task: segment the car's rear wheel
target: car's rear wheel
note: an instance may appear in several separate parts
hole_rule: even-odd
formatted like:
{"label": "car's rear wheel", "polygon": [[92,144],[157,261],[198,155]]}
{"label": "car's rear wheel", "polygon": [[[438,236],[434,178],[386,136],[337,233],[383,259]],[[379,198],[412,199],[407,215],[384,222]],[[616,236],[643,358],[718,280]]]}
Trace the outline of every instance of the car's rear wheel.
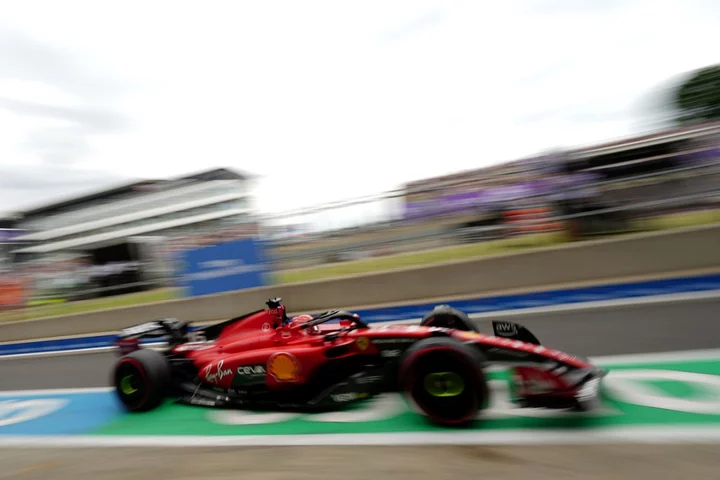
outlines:
{"label": "car's rear wheel", "polygon": [[488,402],[489,390],[483,369],[484,359],[482,355],[477,349],[450,338],[443,337],[425,339],[412,346],[405,354],[400,367],[400,385],[411,402],[433,422],[443,425],[464,425],[473,421],[480,410],[484,409]]}
{"label": "car's rear wheel", "polygon": [[171,372],[168,362],[161,353],[151,350],[141,349],[122,357],[117,363],[114,371],[113,380],[117,396],[128,411],[135,412],[141,412],[151,410],[159,406],[165,398],[171,381]]}

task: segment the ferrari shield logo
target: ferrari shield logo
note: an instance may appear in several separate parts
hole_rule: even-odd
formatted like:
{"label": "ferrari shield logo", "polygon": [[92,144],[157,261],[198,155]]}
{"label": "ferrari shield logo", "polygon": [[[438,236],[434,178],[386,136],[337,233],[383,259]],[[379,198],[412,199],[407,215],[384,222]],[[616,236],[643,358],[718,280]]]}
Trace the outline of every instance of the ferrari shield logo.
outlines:
{"label": "ferrari shield logo", "polygon": [[369,345],[369,341],[367,337],[359,337],[356,341],[356,343],[358,347],[361,351],[363,351],[367,349]]}
{"label": "ferrari shield logo", "polygon": [[296,358],[291,354],[283,352],[279,352],[272,355],[268,361],[267,372],[278,381],[285,382],[289,382],[296,381],[299,376],[300,367]]}

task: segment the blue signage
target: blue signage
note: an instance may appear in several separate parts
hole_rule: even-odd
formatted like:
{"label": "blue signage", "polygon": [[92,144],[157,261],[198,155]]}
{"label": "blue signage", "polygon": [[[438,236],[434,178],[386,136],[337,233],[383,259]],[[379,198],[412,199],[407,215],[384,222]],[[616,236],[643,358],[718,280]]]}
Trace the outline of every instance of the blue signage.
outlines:
{"label": "blue signage", "polygon": [[262,243],[252,239],[243,239],[185,251],[181,255],[182,273],[180,279],[181,286],[185,287],[188,296],[196,296],[205,295],[264,286],[268,284],[267,274],[271,268],[266,260]]}

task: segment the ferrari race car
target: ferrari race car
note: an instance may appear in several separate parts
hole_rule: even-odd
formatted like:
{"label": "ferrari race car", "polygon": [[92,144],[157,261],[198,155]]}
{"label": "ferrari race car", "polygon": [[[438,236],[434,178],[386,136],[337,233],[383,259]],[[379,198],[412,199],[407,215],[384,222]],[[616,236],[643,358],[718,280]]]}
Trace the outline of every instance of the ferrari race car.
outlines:
{"label": "ferrari race car", "polygon": [[[188,323],[173,319],[156,320],[122,330],[116,341],[121,357],[115,364],[112,379],[118,398],[129,412],[152,410],[170,398],[180,403],[217,408],[324,410],[337,408],[385,392],[403,392],[413,407],[439,425],[458,425],[472,421],[488,404],[489,392],[485,368],[502,364],[512,369],[513,399],[518,406],[569,409],[581,411],[592,409],[598,400],[600,382],[606,372],[583,359],[545,347],[523,326],[512,322],[492,321],[493,335],[481,333],[467,315],[447,305],[438,306],[417,325],[395,324],[371,327],[356,314],[338,310],[289,318],[280,298],[268,300],[266,308],[221,323],[194,329]],[[141,339],[164,338],[168,346],[163,350],[143,348]]]}

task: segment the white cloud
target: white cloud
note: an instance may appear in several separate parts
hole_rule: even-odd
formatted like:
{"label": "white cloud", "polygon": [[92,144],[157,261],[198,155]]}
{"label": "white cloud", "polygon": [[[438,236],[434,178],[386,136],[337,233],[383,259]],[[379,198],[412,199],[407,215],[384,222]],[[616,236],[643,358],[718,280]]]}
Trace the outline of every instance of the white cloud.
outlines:
{"label": "white cloud", "polygon": [[[582,144],[637,132],[640,97],[672,75],[716,61],[714,36],[720,7],[714,0],[677,2],[668,0],[451,2],[429,1],[318,2],[164,1],[126,1],[112,9],[104,2],[67,0],[60,2],[27,0],[4,5],[0,31],[23,35],[56,53],[37,57],[32,71],[18,70],[12,78],[0,78],[0,97],[67,108],[101,110],[124,117],[131,125],[127,130],[82,133],[88,151],[68,169],[106,172],[109,184],[126,177],[161,177],[218,166],[235,167],[262,175],[261,207],[275,211],[382,191],[424,176],[497,163],[558,146]],[[25,147],[28,137],[47,128],[48,119],[32,118],[0,109],[0,167],[38,164],[40,160]],[[8,210],[51,192],[3,191],[0,200]]]}

